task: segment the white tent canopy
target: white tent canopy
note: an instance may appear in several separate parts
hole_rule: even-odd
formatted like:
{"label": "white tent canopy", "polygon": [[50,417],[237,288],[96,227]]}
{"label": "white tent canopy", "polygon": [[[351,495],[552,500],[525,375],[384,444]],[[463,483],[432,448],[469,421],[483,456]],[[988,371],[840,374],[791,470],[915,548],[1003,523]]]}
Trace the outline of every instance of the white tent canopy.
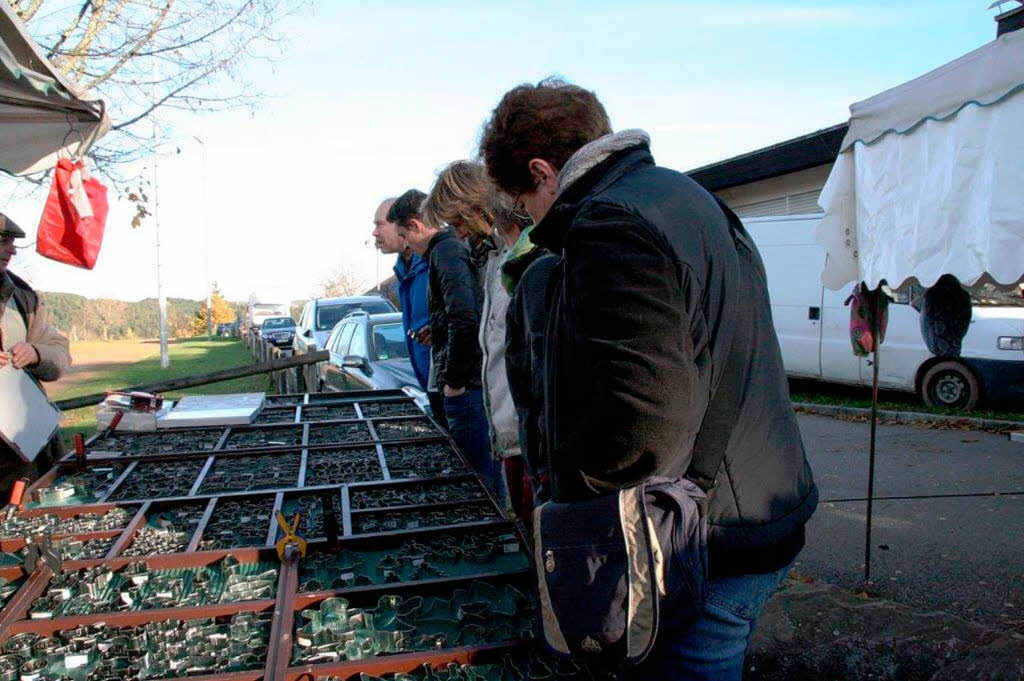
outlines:
{"label": "white tent canopy", "polygon": [[953,274],[965,286],[994,282],[1008,286],[1024,280],[1024,30],[1005,34],[981,48],[916,79],[851,106],[850,128],[818,202],[826,213],[816,235],[829,254],[822,280],[827,287],[836,290],[851,282],[864,281],[873,289],[884,278],[895,289],[914,279],[929,287],[943,274]]}
{"label": "white tent canopy", "polygon": [[89,146],[110,128],[103,101],[86,101],[81,99],[75,87],[57,72],[30,38],[6,1],[0,1],[0,169],[15,175],[25,175],[51,169],[56,163],[59,152],[77,156],[85,153]]}

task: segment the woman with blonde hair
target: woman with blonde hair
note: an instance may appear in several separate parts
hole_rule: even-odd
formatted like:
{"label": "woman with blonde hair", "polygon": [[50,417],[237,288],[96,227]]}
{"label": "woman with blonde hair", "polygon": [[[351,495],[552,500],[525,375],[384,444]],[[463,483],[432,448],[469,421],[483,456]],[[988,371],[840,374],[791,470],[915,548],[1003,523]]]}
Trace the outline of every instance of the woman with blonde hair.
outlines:
{"label": "woman with blonde hair", "polygon": [[[509,389],[505,363],[506,317],[510,296],[503,284],[501,266],[520,236],[522,229],[529,224],[529,218],[513,210],[513,203],[508,196],[496,190],[490,181],[482,164],[459,159],[442,170],[423,205],[424,221],[437,226],[448,225],[468,246],[472,263],[477,272],[483,297],[479,338],[483,355],[482,372],[482,395],[490,439],[491,465],[484,465],[483,469],[492,470],[495,479],[488,482],[501,503],[509,505],[508,488],[502,468],[506,462],[521,455],[516,410]],[[522,504],[517,489],[512,489],[515,510],[519,511]],[[503,465],[492,465],[495,460]]]}

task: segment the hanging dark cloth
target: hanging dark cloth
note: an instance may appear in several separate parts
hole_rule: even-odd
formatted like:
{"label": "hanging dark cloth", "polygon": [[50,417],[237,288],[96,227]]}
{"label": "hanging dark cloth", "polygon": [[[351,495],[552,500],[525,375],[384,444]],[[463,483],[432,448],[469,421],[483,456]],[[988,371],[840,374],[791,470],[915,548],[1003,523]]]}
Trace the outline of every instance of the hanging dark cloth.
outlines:
{"label": "hanging dark cloth", "polygon": [[933,286],[927,289],[923,297],[920,319],[921,332],[925,343],[931,353],[939,357],[960,357],[962,341],[968,330],[972,315],[971,297],[954,276],[947,274],[939,278]]}

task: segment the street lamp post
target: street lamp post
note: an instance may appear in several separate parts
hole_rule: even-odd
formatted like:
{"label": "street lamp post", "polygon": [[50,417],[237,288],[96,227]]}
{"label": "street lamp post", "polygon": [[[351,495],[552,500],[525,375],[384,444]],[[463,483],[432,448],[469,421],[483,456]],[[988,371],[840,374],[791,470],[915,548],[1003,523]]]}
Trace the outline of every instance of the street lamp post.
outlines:
{"label": "street lamp post", "polygon": [[159,319],[159,339],[161,363],[161,367],[165,369],[169,367],[169,356],[167,318],[167,303],[162,284],[162,262],[160,250],[160,225],[159,202],[159,170],[158,155],[154,149],[153,156],[153,183],[155,239],[157,288]]}
{"label": "street lamp post", "polygon": [[207,195],[207,148],[203,139],[198,136],[192,136],[201,146],[202,150],[202,198],[204,233],[204,281],[206,297],[206,315],[208,335],[208,340],[212,340],[213,334],[212,309],[212,290],[209,272],[209,225]]}

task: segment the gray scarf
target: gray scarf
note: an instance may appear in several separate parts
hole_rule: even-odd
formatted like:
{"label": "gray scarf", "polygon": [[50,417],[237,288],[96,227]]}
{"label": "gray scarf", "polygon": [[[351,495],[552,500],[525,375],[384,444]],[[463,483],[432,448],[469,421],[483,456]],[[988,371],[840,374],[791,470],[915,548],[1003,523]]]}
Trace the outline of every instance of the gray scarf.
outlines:
{"label": "gray scarf", "polygon": [[649,145],[651,139],[647,133],[639,129],[628,129],[601,137],[585,145],[579,149],[570,157],[558,175],[557,194],[560,194],[588,171],[605,160],[614,153],[633,147],[641,145]]}

